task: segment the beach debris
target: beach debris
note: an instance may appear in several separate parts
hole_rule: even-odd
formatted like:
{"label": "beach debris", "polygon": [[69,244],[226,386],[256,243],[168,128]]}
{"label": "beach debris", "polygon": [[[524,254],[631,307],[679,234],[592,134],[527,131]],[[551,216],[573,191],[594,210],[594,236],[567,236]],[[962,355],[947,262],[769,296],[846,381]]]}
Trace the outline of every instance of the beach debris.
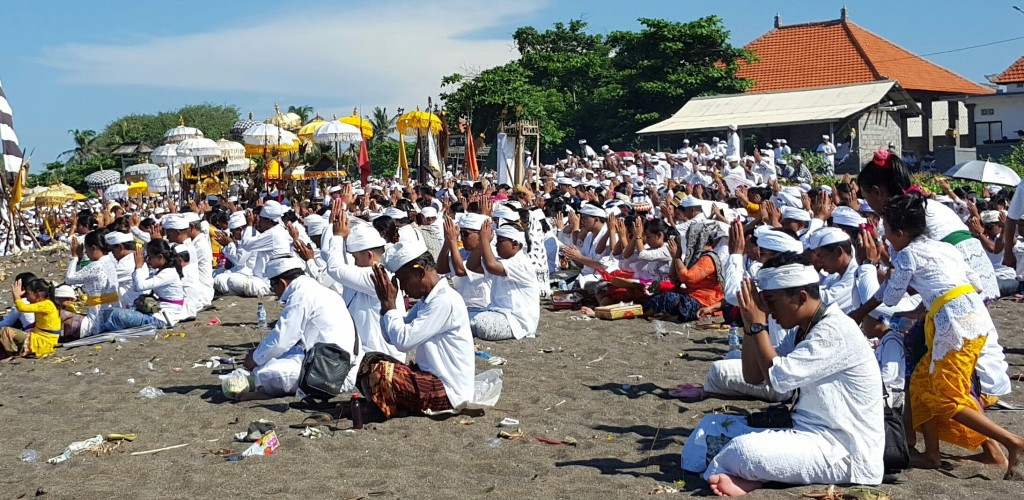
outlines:
{"label": "beach debris", "polygon": [[67,355],[58,357],[51,357],[48,362],[57,364],[67,362],[76,362],[76,354]]}
{"label": "beach debris", "polygon": [[19,460],[22,462],[33,462],[37,459],[38,455],[37,450],[29,448],[22,451],[19,455]]}
{"label": "beach debris", "polygon": [[173,337],[185,338],[186,334],[183,332],[178,332],[176,333],[171,333],[163,334],[162,339],[166,340]]}
{"label": "beach debris", "polygon": [[195,362],[192,368],[217,368],[223,365],[229,365],[233,366],[237,363],[233,358],[217,356],[213,356],[208,359],[210,360]]}
{"label": "beach debris", "polygon": [[119,434],[113,433],[111,434],[107,434],[103,437],[107,441],[127,441],[131,442],[137,439],[137,434],[133,433],[125,434]]}
{"label": "beach debris", "polygon": [[148,399],[154,399],[163,396],[165,393],[160,389],[151,386],[147,386],[139,391],[138,396],[139,398]]}
{"label": "beach debris", "polygon": [[273,432],[276,427],[274,422],[264,419],[260,419],[250,423],[246,431],[239,432],[234,435],[234,440],[242,442],[257,442],[265,435]]}
{"label": "beach debris", "polygon": [[74,376],[82,376],[82,372],[76,372],[75,371]]}
{"label": "beach debris", "polygon": [[498,437],[496,437],[487,440],[487,446],[492,449],[496,449],[499,448],[502,441],[502,438]]}
{"label": "beach debris", "polygon": [[91,371],[90,369],[90,373],[95,374],[100,374],[100,370],[98,367],[94,367]]}
{"label": "beach debris", "polygon": [[509,440],[516,440],[520,439],[524,436],[524,432],[520,429],[516,429],[512,431],[500,431],[497,436],[499,438]]}
{"label": "beach debris", "polygon": [[245,458],[253,456],[266,456],[272,454],[279,448],[280,444],[275,431],[270,430],[249,447],[240,454],[231,455],[224,457],[228,461],[239,461]]}
{"label": "beach debris", "polygon": [[555,407],[559,406],[567,402],[565,401],[567,400],[561,400],[560,402],[550,407],[545,408],[544,410],[546,411],[550,410]]}
{"label": "beach debris", "polygon": [[492,356],[487,360],[487,364],[491,366],[501,366],[507,363],[507,359],[497,356]]}
{"label": "beach debris", "polygon": [[472,418],[466,417],[464,417],[455,422],[455,423],[459,425],[472,425],[476,423]]}
{"label": "beach debris", "polygon": [[188,446],[190,443],[185,443],[183,444],[175,445],[156,449],[137,452],[130,453],[130,456],[153,454],[174,449],[182,448]]}
{"label": "beach debris", "polygon": [[679,489],[673,486],[663,485],[665,484],[658,484],[648,495],[666,494],[670,494],[679,493]]}
{"label": "beach debris", "polygon": [[203,455],[204,456],[211,456],[224,457],[238,453],[236,451],[226,448],[207,448]]}
{"label": "beach debris", "polygon": [[135,384],[135,382],[136,382],[134,378],[129,378],[128,380],[127,378],[127,383],[130,384]]}
{"label": "beach debris", "polygon": [[237,368],[230,373],[225,375],[220,375],[222,391],[227,398],[236,399],[238,395],[249,391],[254,384],[251,373],[243,368]]}
{"label": "beach debris", "polygon": [[517,419],[509,417],[506,417],[500,421],[498,425],[500,427],[512,427],[520,425],[520,421]]}
{"label": "beach debris", "polygon": [[221,320],[217,317],[213,317],[208,321],[207,325],[210,326],[216,326],[221,324]]}
{"label": "beach debris", "polygon": [[73,442],[60,454],[47,460],[47,463],[52,464],[56,464],[64,462],[73,456],[91,447],[98,446],[104,442],[104,438],[101,434],[85,440]]}
{"label": "beach debris", "polygon": [[535,440],[542,443],[551,445],[572,446],[577,446],[577,441],[573,438],[568,436],[562,440],[555,440],[547,438],[541,437],[534,437]]}
{"label": "beach debris", "polygon": [[302,437],[305,437],[311,439],[318,439],[324,437],[325,435],[321,430],[315,427],[307,427],[298,434]]}

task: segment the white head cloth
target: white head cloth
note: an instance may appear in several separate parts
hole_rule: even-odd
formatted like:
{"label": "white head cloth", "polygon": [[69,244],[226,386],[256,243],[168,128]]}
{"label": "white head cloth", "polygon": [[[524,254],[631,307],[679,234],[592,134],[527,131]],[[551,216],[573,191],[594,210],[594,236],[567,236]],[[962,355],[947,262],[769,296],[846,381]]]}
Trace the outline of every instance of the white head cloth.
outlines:
{"label": "white head cloth", "polygon": [[425,243],[421,240],[409,240],[398,242],[386,251],[382,259],[384,267],[391,273],[395,273],[408,263],[423,255],[427,250]]}
{"label": "white head cloth", "polygon": [[275,201],[266,201],[260,213],[260,217],[268,219],[276,222],[280,221],[282,216],[287,212],[287,208]]}
{"label": "white head cloth", "polygon": [[791,264],[775,268],[762,268],[757,274],[757,285],[760,290],[766,291],[786,289],[804,286],[819,283],[820,275],[813,266],[807,266],[800,264]]}
{"label": "white head cloth", "polygon": [[517,242],[521,245],[526,245],[526,238],[524,232],[510,225],[500,226],[495,232],[496,237],[506,238]]}
{"label": "white head cloth", "polygon": [[850,240],[849,235],[841,229],[833,227],[824,227],[812,233],[808,240],[808,249],[815,249],[832,244]]}
{"label": "white head cloth", "polygon": [[360,225],[352,228],[345,242],[346,250],[350,253],[358,252],[362,251],[386,246],[386,242],[372,225]]}
{"label": "white head cloth", "polygon": [[267,261],[264,274],[269,279],[273,279],[288,271],[296,269],[304,269],[305,265],[303,260],[297,257],[289,256],[280,256]]}

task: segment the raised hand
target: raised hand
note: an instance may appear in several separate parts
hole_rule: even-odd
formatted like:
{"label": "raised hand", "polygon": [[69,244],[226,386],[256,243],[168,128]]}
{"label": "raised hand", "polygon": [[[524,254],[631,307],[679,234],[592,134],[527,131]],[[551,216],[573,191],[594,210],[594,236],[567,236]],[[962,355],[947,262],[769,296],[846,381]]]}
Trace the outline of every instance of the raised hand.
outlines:
{"label": "raised hand", "polygon": [[731,221],[729,233],[730,236],[728,246],[730,255],[742,255],[745,251],[745,237],[743,223],[738,219]]}

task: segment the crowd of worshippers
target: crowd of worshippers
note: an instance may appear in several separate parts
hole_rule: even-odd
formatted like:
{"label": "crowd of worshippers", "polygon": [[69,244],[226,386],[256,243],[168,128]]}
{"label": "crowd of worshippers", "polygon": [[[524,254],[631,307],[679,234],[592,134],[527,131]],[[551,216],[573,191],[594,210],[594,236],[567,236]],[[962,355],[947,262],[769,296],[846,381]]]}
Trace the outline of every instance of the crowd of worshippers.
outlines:
{"label": "crowd of worshippers", "polygon": [[[939,467],[939,441],[979,451],[968,458],[1007,469],[1007,478],[1016,476],[1024,439],[993,423],[984,412],[1015,407],[1004,400],[1011,390],[1003,349],[987,308],[990,301],[1018,292],[1022,246],[1016,223],[1024,214],[1024,190],[973,194],[943,186],[945,193],[927,193],[912,183],[898,155],[880,149],[855,178],[814,186],[805,166],[778,164],[767,149],[741,157],[734,126],[723,143],[684,146],[675,153],[617,153],[604,146],[600,156],[583,143],[583,153],[529,170],[523,185],[498,183],[490,173],[474,181],[448,176],[433,183],[409,186],[381,178],[366,186],[336,185],[310,199],[301,193],[275,190],[243,196],[212,196],[184,207],[154,207],[130,201],[80,213],[64,237],[72,254],[60,286],[26,273],[15,277],[15,308],[0,322],[0,344],[6,357],[45,356],[66,340],[147,325],[163,329],[195,318],[217,295],[274,296],[284,305],[278,320],[243,363],[253,373],[254,387],[242,400],[295,395],[302,364],[310,346],[326,343],[345,349],[355,361],[343,384],[346,391],[360,391],[384,418],[461,409],[474,399],[474,338],[489,342],[536,337],[542,300],[554,291],[579,293],[591,307],[630,302],[642,305],[645,317],[684,322],[709,319],[742,328],[742,348],[713,363],[703,383],[683,383],[670,394],[688,402],[724,397],[789,403],[782,426],[726,425],[714,415],[704,418],[683,451],[683,468],[702,473],[717,494],[740,495],[765,483],[879,484],[887,475],[885,415],[892,411],[905,421],[913,467]],[[415,365],[406,357],[415,348]]]}

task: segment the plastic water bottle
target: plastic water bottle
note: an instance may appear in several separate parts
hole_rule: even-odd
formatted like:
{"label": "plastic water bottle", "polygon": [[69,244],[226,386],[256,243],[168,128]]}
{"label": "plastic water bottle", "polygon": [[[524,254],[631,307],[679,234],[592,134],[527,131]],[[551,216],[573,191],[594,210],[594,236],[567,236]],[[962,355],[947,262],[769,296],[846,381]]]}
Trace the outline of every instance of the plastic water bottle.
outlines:
{"label": "plastic water bottle", "polygon": [[739,325],[734,323],[730,327],[728,339],[729,347],[729,352],[737,351],[741,351],[742,339],[742,330]]}
{"label": "plastic water bottle", "polygon": [[362,404],[360,395],[357,393],[352,395],[350,405],[352,425],[352,429],[362,429],[363,425]]}
{"label": "plastic water bottle", "polygon": [[257,320],[259,328],[267,328],[267,313],[264,304],[261,302],[259,302],[257,308]]}

